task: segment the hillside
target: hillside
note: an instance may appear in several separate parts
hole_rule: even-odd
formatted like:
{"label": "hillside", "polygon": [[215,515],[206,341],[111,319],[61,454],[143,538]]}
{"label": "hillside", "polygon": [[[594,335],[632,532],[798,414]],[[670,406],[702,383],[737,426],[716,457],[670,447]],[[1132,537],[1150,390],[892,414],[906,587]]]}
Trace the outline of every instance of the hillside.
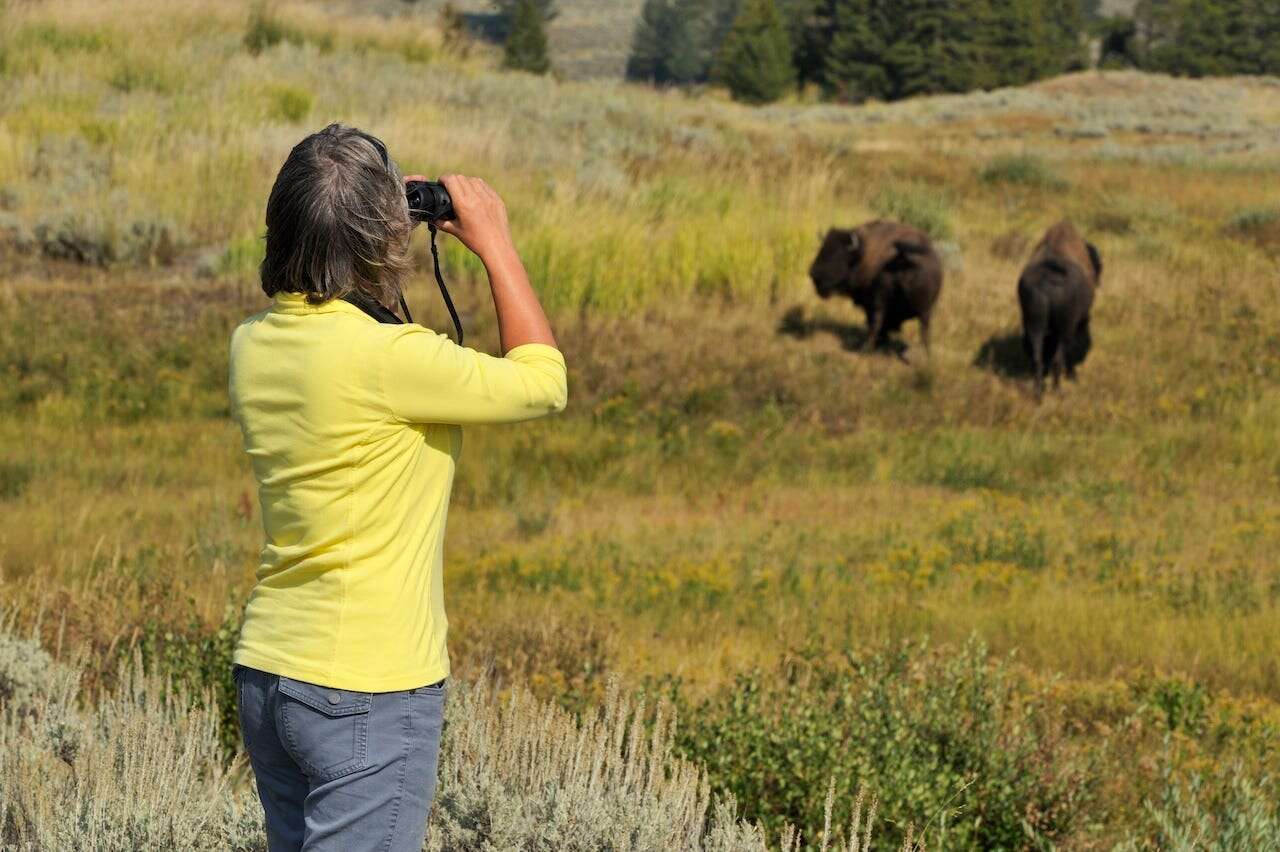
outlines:
{"label": "hillside", "polygon": [[[557,0],[557,15],[548,28],[549,46],[556,73],[570,79],[622,78],[631,46],[632,36],[643,0]],[[434,26],[446,0],[333,0],[328,6],[342,13],[358,12],[378,14],[396,20],[414,22],[418,25]],[[455,0],[454,7],[465,14],[473,31],[482,39],[496,27],[494,4],[488,0]]]}
{"label": "hillside", "polygon": [[[490,676],[592,720],[616,677],[627,691],[668,698],[680,711],[673,750],[774,834],[788,821],[815,838],[832,778],[837,825],[846,823],[862,782],[890,816],[876,848],[896,848],[912,822],[946,848],[1178,848],[1179,839],[1249,825],[1245,849],[1274,845],[1280,660],[1280,273],[1280,79],[1184,80],[1129,72],[1076,74],[1017,89],[862,106],[784,104],[763,109],[603,80],[566,82],[495,72],[489,56],[450,57],[427,24],[407,28],[390,7],[280,2],[266,16],[250,2],[124,0],[6,3],[0,37],[0,342],[0,590],[17,636],[34,630],[54,654],[81,665],[88,697],[111,695],[119,661],[134,654],[194,690],[210,689],[224,722],[235,718],[225,663],[262,543],[252,477],[226,409],[226,341],[234,324],[266,303],[256,283],[265,197],[281,161],[302,135],[337,120],[375,131],[406,170],[482,174],[507,197],[517,240],[570,363],[571,407],[558,420],[514,429],[469,429],[451,510],[446,585],[458,679]],[[877,216],[906,220],[932,233],[946,264],[930,359],[910,322],[900,340],[907,358],[860,352],[864,317],[845,299],[819,300],[806,273],[823,231]],[[1036,403],[1020,346],[1015,281],[1040,233],[1060,218],[1071,218],[1100,250],[1105,265],[1081,378]],[[474,345],[493,352],[497,338],[480,266],[448,241],[443,262]],[[447,328],[420,235],[409,300],[424,322]]]}

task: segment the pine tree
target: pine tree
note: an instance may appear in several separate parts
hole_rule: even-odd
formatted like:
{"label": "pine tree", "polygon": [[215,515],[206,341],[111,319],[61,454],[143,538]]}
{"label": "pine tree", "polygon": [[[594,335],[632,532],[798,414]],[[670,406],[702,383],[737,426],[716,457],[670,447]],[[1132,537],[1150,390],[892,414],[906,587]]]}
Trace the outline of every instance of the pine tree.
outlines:
{"label": "pine tree", "polygon": [[545,26],[547,5],[539,0],[516,0],[511,13],[509,30],[504,49],[504,67],[536,74],[544,74],[551,70]]}
{"label": "pine tree", "polygon": [[892,97],[906,97],[919,94],[966,91],[976,87],[980,76],[977,67],[979,57],[974,26],[974,4],[969,0],[900,0],[897,6],[902,12],[900,24],[886,58],[892,83]]}
{"label": "pine tree", "polygon": [[892,3],[887,0],[837,0],[834,12],[833,34],[824,64],[823,81],[829,95],[841,100],[859,102],[869,99],[887,99],[893,96],[893,85],[886,68],[886,58],[893,39],[892,27],[893,15]]}
{"label": "pine tree", "polygon": [[627,78],[666,85],[684,85],[697,81],[705,75],[706,65],[699,47],[695,42],[691,27],[695,23],[682,7],[688,3],[671,4],[670,0],[646,0],[633,40],[632,52],[627,65]]}
{"label": "pine tree", "polygon": [[750,103],[762,104],[777,100],[795,85],[796,79],[789,36],[775,0],[746,0],[741,11],[725,38],[717,58],[716,79],[727,86],[735,99]]}
{"label": "pine tree", "polygon": [[834,30],[835,0],[779,0],[780,10],[787,23],[793,49],[793,63],[796,69],[800,85],[822,82],[826,56]]}
{"label": "pine tree", "polygon": [[1046,49],[1051,59],[1041,73],[1053,75],[1082,70],[1089,66],[1089,53],[1087,45],[1087,37],[1089,14],[1082,0],[1042,0],[1043,18],[1047,25]]}
{"label": "pine tree", "polygon": [[697,0],[676,0],[672,7],[671,18],[667,31],[665,70],[669,81],[675,85],[683,85],[706,80],[709,73],[710,62],[708,49],[698,43],[696,29],[696,16],[691,15],[689,7],[697,5]]}
{"label": "pine tree", "polygon": [[836,0],[833,33],[824,60],[824,83],[829,94],[854,101],[869,98],[893,99],[928,93],[969,91],[973,89],[1022,84],[1054,74],[1087,66],[1084,0]]}
{"label": "pine tree", "polygon": [[667,29],[671,15],[671,7],[667,0],[646,0],[633,36],[631,53],[628,59],[626,74],[628,79],[658,83],[663,81],[666,58]]}
{"label": "pine tree", "polygon": [[677,4],[696,20],[697,39],[705,51],[709,70],[713,67],[717,56],[727,36],[743,9],[744,0],[677,0]]}
{"label": "pine tree", "polygon": [[1223,53],[1226,22],[1216,3],[1199,0],[1181,0],[1181,2],[1151,3],[1143,4],[1149,15],[1148,24],[1149,37],[1146,47],[1145,68],[1174,74],[1201,76],[1226,73]]}
{"label": "pine tree", "polygon": [[1280,75],[1280,14],[1274,6],[1274,0],[1251,0],[1250,4],[1254,9],[1257,35],[1256,41],[1261,47],[1258,54],[1257,74]]}
{"label": "pine tree", "polygon": [[1135,11],[1135,38],[1142,67],[1177,75],[1201,76],[1227,74],[1260,74],[1280,72],[1280,13],[1273,0],[1141,0]]}
{"label": "pine tree", "polygon": [[842,92],[844,97],[857,100],[869,97],[892,99],[927,93],[966,91],[983,85],[986,59],[982,43],[987,0],[843,0],[838,5],[826,77],[829,90]]}
{"label": "pine tree", "polygon": [[978,86],[982,88],[1023,85],[1045,76],[1047,65],[1045,53],[1047,23],[1043,17],[1045,10],[1039,0],[988,0],[978,27],[977,41],[982,57],[982,69],[978,76]]}

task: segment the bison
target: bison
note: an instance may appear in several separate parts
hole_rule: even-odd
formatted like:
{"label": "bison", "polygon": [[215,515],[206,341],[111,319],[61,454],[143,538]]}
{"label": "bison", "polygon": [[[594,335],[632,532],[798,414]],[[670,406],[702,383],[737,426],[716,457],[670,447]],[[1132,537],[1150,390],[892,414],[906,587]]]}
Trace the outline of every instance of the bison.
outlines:
{"label": "bison", "polygon": [[1076,377],[1075,369],[1087,356],[1091,343],[1089,324],[1090,312],[1100,280],[1102,262],[1097,249],[1083,239],[1071,223],[1064,220],[1051,227],[1034,250],[1019,279],[1018,294],[1022,317],[1024,347],[1034,369],[1036,396],[1043,396],[1046,374],[1052,372],[1054,387],[1058,387],[1063,373],[1073,381]]}
{"label": "bison", "polygon": [[820,297],[825,299],[836,293],[846,295],[865,312],[868,330],[864,351],[886,344],[889,334],[899,331],[905,321],[918,318],[922,343],[927,355],[930,347],[929,327],[931,315],[942,286],[943,274],[941,262],[926,233],[909,226],[885,220],[873,220],[852,229],[829,229],[810,269],[810,276]]}

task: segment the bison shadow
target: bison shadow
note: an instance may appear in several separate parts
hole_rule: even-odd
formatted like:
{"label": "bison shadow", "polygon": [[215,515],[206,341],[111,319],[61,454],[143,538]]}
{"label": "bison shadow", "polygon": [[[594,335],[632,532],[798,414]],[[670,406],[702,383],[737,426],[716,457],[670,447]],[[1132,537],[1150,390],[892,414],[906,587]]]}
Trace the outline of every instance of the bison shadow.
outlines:
{"label": "bison shadow", "polygon": [[1026,352],[1021,331],[1007,331],[992,335],[982,344],[973,361],[973,366],[990,371],[996,375],[1012,379],[1028,379],[1034,377],[1034,367]]}
{"label": "bison shadow", "polygon": [[[829,334],[836,338],[845,351],[862,353],[869,337],[869,330],[865,325],[841,322],[823,316],[807,317],[803,306],[793,306],[782,316],[777,329],[778,334],[788,336],[798,340],[805,340],[817,334]],[[894,337],[868,354],[889,355],[905,361],[909,345],[901,339]]]}
{"label": "bison shadow", "polygon": [[[1032,379],[1035,375],[1034,366],[1026,351],[1022,333],[1016,329],[991,335],[982,345],[973,359],[973,366],[987,370],[998,376],[1010,379]],[[1077,367],[1087,359],[1091,346],[1092,340],[1087,327],[1079,334],[1067,354],[1068,361]]]}

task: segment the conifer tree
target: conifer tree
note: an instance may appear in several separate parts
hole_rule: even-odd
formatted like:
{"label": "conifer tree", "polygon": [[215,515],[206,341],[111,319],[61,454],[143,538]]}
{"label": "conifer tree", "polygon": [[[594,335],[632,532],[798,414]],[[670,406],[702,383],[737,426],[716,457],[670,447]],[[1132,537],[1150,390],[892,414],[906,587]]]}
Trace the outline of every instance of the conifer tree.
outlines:
{"label": "conifer tree", "polygon": [[1280,13],[1273,4],[1274,0],[1249,0],[1256,20],[1257,35],[1255,40],[1259,46],[1258,56],[1257,73],[1271,75],[1280,75]]}
{"label": "conifer tree", "polygon": [[1049,65],[1041,71],[1045,74],[1058,74],[1082,70],[1089,66],[1087,39],[1089,14],[1081,0],[1041,0],[1043,20],[1047,23],[1046,48],[1051,58]]}
{"label": "conifer tree", "polygon": [[684,85],[705,80],[709,72],[711,52],[709,48],[698,43],[696,28],[697,17],[691,7],[696,7],[698,0],[675,0],[672,6],[671,22],[667,30],[665,70],[670,82],[676,85]]}
{"label": "conifer tree", "polygon": [[539,0],[516,0],[512,9],[504,51],[504,67],[536,74],[545,74],[551,69],[545,26],[547,5]]}
{"label": "conifer tree", "polygon": [[985,39],[994,37],[988,19],[987,0],[839,0],[836,6],[835,26],[824,75],[829,92],[857,101],[870,97],[891,99],[929,93],[965,91],[993,83]]}
{"label": "conifer tree", "polygon": [[698,81],[705,73],[705,62],[695,41],[692,27],[696,22],[683,7],[691,5],[687,1],[674,3],[669,0],[646,0],[633,40],[632,52],[627,65],[628,79],[643,80],[658,84],[683,85]]}
{"label": "conifer tree", "polygon": [[822,82],[826,56],[834,30],[835,0],[779,0],[779,8],[787,24],[793,51],[793,61],[800,85]]}
{"label": "conifer tree", "polygon": [[977,45],[982,57],[981,68],[976,84],[981,88],[1022,85],[1047,75],[1053,63],[1046,57],[1049,23],[1044,19],[1045,5],[1037,0],[986,0],[976,36]]}
{"label": "conifer tree", "polygon": [[890,73],[893,97],[906,97],[918,94],[967,91],[978,86],[976,66],[979,54],[976,39],[974,3],[970,0],[899,0],[897,6],[902,14],[900,24],[886,58]]}
{"label": "conifer tree", "polygon": [[667,0],[646,0],[641,10],[641,14],[632,41],[632,46],[626,69],[628,79],[653,82],[662,82],[666,56],[666,32],[671,14],[671,7]]}
{"label": "conifer tree", "polygon": [[716,79],[728,87],[734,98],[745,102],[761,104],[777,100],[795,85],[796,77],[790,41],[784,21],[774,0],[746,0],[720,48],[716,66]]}
{"label": "conifer tree", "polygon": [[1135,11],[1136,35],[1142,67],[1178,75],[1201,76],[1227,74],[1280,74],[1280,9],[1274,0],[1141,0]]}
{"label": "conifer tree", "polygon": [[887,70],[886,57],[893,39],[891,24],[893,17],[892,3],[885,0],[837,0],[834,11],[833,33],[824,64],[824,85],[829,94],[837,99],[858,102],[870,99],[887,99],[893,96],[893,85]]}

